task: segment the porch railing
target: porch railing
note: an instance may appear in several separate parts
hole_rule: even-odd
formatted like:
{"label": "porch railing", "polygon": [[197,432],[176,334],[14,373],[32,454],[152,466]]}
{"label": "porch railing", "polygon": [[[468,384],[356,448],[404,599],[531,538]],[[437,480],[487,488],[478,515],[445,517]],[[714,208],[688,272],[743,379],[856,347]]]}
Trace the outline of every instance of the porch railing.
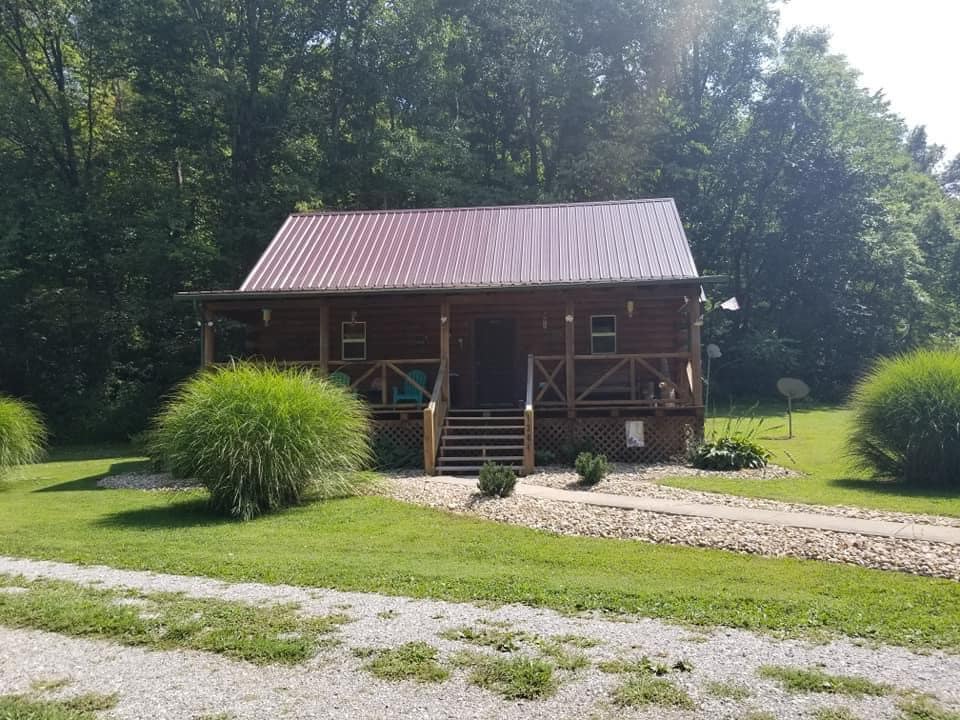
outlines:
{"label": "porch railing", "polygon": [[447,373],[447,367],[446,362],[441,362],[433,388],[430,402],[424,410],[423,432],[424,446],[424,460],[425,470],[428,475],[436,473],[436,463],[441,435],[449,404],[446,388],[445,377]]}
{"label": "porch railing", "polygon": [[645,353],[635,354],[573,355],[574,378],[572,397],[568,397],[568,385],[565,381],[568,359],[564,356],[532,356],[528,361],[528,378],[533,378],[533,405],[547,408],[605,406],[618,406],[680,407],[692,405],[693,382],[688,353]]}
{"label": "porch railing", "polygon": [[[435,389],[431,392],[429,382],[422,384],[408,374],[415,369],[420,369],[429,375],[435,365],[439,365],[440,360],[435,358],[420,359],[391,359],[356,361],[330,361],[328,365],[330,373],[339,372],[347,374],[350,379],[349,387],[359,395],[366,398],[373,409],[392,409],[412,406],[421,407],[429,403],[434,397]],[[394,402],[393,390],[399,388],[414,388],[421,396],[419,401],[405,398],[398,402]],[[442,375],[438,368],[437,377]]]}

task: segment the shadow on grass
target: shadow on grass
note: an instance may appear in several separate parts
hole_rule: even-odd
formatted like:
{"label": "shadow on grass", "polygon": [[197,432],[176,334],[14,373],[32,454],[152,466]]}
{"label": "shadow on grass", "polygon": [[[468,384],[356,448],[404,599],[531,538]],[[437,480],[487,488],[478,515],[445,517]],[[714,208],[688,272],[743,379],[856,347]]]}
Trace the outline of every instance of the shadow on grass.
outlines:
{"label": "shadow on grass", "polygon": [[106,488],[97,487],[97,482],[104,477],[129,472],[142,471],[149,468],[149,461],[143,460],[133,460],[124,462],[112,463],[108,471],[90,476],[39,488],[33,491],[37,493],[102,490]]}
{"label": "shadow on grass", "polygon": [[103,527],[147,530],[158,529],[172,529],[211,526],[232,525],[240,522],[211,512],[206,497],[195,497],[188,499],[176,500],[165,504],[116,512],[100,518],[95,524]]}
{"label": "shadow on grass", "polygon": [[66,462],[131,457],[141,457],[141,453],[128,444],[116,444],[112,445],[89,445],[65,446],[53,447],[47,451],[47,462]]}
{"label": "shadow on grass", "polygon": [[880,495],[896,496],[908,498],[920,498],[950,500],[960,499],[960,492],[934,488],[913,487],[891,480],[883,480],[864,478],[841,478],[827,481],[830,485],[841,488],[869,492]]}

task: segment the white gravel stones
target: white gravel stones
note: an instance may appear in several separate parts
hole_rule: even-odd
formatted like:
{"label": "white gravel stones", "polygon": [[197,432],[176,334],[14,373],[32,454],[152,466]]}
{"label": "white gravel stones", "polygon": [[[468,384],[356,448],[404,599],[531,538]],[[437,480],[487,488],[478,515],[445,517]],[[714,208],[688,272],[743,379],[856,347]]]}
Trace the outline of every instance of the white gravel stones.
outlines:
{"label": "white gravel stones", "polygon": [[[362,672],[353,647],[390,647],[420,639],[439,647],[442,657],[468,646],[436,637],[443,629],[490,620],[506,622],[513,629],[544,636],[574,634],[599,639],[600,645],[583,651],[594,661],[641,655],[670,662],[683,658],[692,664],[693,672],[672,675],[695,699],[698,710],[675,717],[740,719],[748,710],[767,711],[781,720],[799,720],[818,707],[843,705],[865,718],[895,718],[894,697],[858,699],[786,694],[776,684],[757,677],[757,668],[764,664],[803,666],[822,664],[826,672],[860,675],[901,688],[933,693],[943,703],[960,704],[960,657],[936,652],[920,655],[901,648],[863,646],[842,640],[820,645],[725,629],[702,633],[646,618],[628,622],[562,616],[551,611],[519,606],[484,609],[472,605],[253,583],[229,584],[216,580],[0,557],[0,572],[91,583],[104,587],[130,587],[150,592],[165,591],[253,603],[298,602],[307,614],[327,614],[343,607],[355,621],[341,628],[342,646],[327,650],[302,665],[259,667],[200,652],[158,652],[97,641],[79,640],[37,631],[0,629],[0,694],[29,692],[32,682],[68,677],[74,682],[56,693],[62,697],[86,692],[119,693],[119,703],[110,718],[196,718],[205,714],[226,713],[233,718],[486,718],[502,720],[525,718],[645,718],[675,716],[655,708],[633,712],[611,707],[608,694],[621,680],[592,668],[564,677],[557,695],[541,701],[509,702],[467,684],[461,671],[443,684],[385,683]],[[741,703],[714,698],[705,689],[714,680],[749,687],[754,695]]]}
{"label": "white gravel stones", "polygon": [[754,523],[611,508],[513,495],[504,499],[486,499],[467,487],[438,483],[428,478],[399,478],[393,478],[385,492],[395,499],[566,535],[580,535],[632,539],[651,542],[715,548],[778,557],[794,557],[846,563],[884,570],[895,570],[956,580],[960,580],[960,546],[916,540],[876,537],[814,529],[786,527]]}
{"label": "white gravel stones", "polygon": [[169,473],[155,472],[129,472],[104,477],[97,481],[97,486],[102,488],[115,489],[169,490],[196,488],[202,486],[198,481],[191,479],[179,479],[172,477]]}

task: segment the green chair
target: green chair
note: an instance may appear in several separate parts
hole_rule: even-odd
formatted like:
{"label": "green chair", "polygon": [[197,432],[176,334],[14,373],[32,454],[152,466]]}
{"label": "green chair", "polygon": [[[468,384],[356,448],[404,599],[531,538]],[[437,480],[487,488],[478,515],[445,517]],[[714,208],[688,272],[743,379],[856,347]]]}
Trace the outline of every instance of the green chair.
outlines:
{"label": "green chair", "polygon": [[334,384],[349,389],[351,385],[351,378],[345,373],[341,371],[332,372],[328,377],[329,381]]}
{"label": "green chair", "polygon": [[[393,388],[393,403],[398,404],[401,402],[414,402],[419,406],[423,404],[424,397],[423,392],[409,381],[405,379],[401,388]],[[426,387],[427,377],[425,372],[415,368],[408,373],[410,379],[417,383],[422,387]]]}

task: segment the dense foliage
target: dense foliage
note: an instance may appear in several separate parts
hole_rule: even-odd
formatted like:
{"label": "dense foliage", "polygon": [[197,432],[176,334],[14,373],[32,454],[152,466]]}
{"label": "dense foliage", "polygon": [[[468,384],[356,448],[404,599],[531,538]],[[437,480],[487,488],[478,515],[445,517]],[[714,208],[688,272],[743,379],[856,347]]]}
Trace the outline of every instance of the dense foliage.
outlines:
{"label": "dense foliage", "polygon": [[16,399],[0,396],[0,477],[13,466],[39,461],[42,455],[46,436],[45,426],[40,416],[32,407]]}
{"label": "dense foliage", "polygon": [[478,481],[478,489],[481,494],[488,497],[507,497],[512,494],[517,480],[514,470],[509,467],[492,462],[487,462],[480,469]]}
{"label": "dense foliage", "polygon": [[703,273],[727,276],[711,298],[739,297],[741,312],[708,312],[704,332],[725,351],[713,369],[715,390],[765,390],[783,373],[805,378],[820,395],[850,384],[870,357],[909,348],[927,337],[954,337],[958,319],[960,160],[941,164],[943,150],[891,113],[883,98],[860,89],[856,73],[817,30],[778,34],[775,0],[481,0],[252,1],[240,3],[109,0],[0,0],[0,305],[0,335],[13,341],[0,344],[0,391],[28,398],[50,417],[59,441],[125,435],[142,428],[159,396],[196,366],[198,332],[192,307],[172,301],[175,290],[236,286],[290,209],[445,205],[676,196]]}
{"label": "dense foliage", "polygon": [[583,452],[576,457],[575,464],[575,469],[580,478],[580,482],[585,485],[596,485],[607,475],[609,468],[606,456],[602,454],[595,454],[588,452]]}
{"label": "dense foliage", "polygon": [[368,418],[364,404],[343,389],[306,371],[287,371],[252,365],[235,365],[228,368],[199,373],[182,385],[158,416],[150,440],[151,455],[178,477],[196,478],[209,489],[214,510],[245,520],[301,502],[308,497],[327,497],[354,493],[359,481],[355,472],[369,463]]}
{"label": "dense foliage", "polygon": [[893,478],[912,485],[960,490],[960,353],[952,350],[921,350],[879,361],[855,387],[851,402],[854,413],[851,446],[855,457],[862,467],[880,477]]}
{"label": "dense foliage", "polygon": [[772,454],[760,444],[751,438],[741,435],[731,435],[706,439],[694,446],[690,453],[690,461],[693,466],[700,469],[723,471],[735,471],[749,468],[756,469],[766,467]]}

